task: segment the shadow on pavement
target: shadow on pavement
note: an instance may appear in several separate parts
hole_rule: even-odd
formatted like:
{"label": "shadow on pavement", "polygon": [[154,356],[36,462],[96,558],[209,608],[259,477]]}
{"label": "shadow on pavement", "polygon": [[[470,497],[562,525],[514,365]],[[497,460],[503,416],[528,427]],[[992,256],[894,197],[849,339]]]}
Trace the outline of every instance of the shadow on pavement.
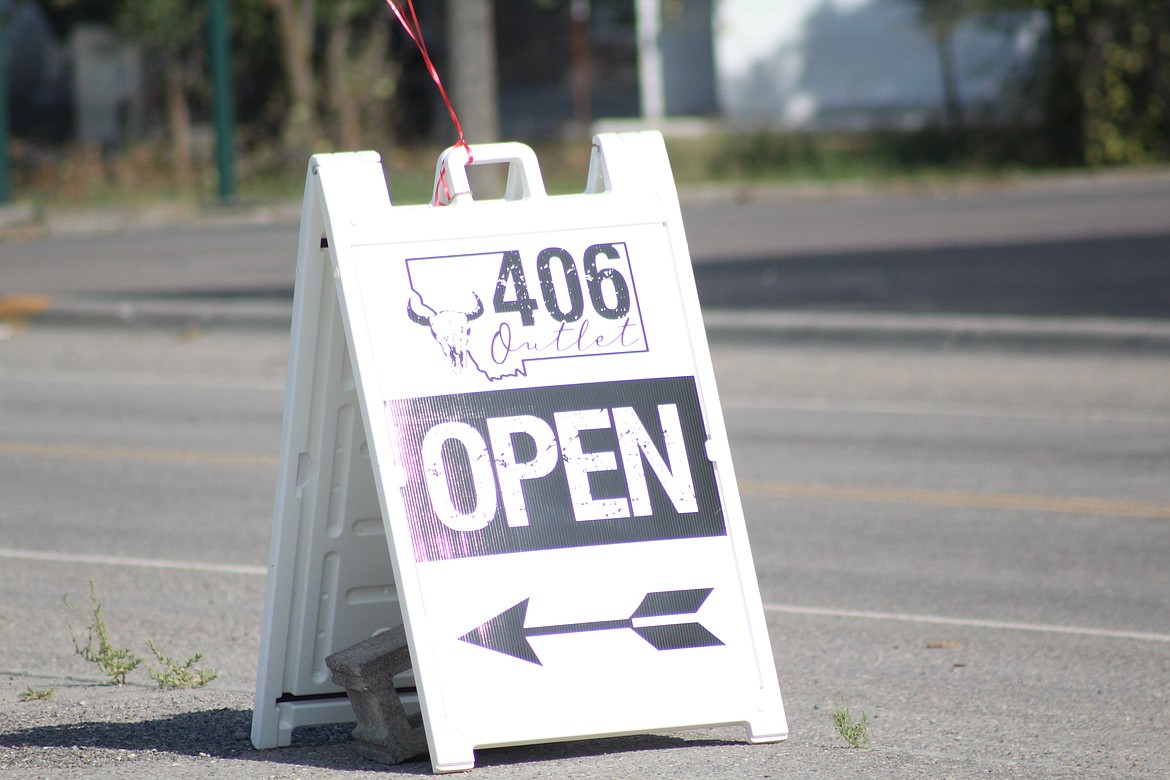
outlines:
{"label": "shadow on pavement", "polygon": [[[400,775],[432,775],[431,765],[425,757],[392,767],[362,759],[350,736],[353,723],[297,729],[291,747],[257,751],[246,738],[251,726],[252,710],[222,708],[180,714],[159,719],[129,722],[90,721],[33,727],[0,734],[0,746],[10,748],[107,750],[182,755],[345,770],[374,769]],[[738,742],[709,738],[690,739],[654,734],[533,745],[477,751],[477,766],[498,766],[551,760],[580,758],[674,748],[742,744]]]}
{"label": "shadow on pavement", "polygon": [[1052,242],[867,251],[735,259],[697,263],[695,273],[700,299],[705,308],[731,308],[946,314],[1170,318],[1170,233],[1146,236]]}

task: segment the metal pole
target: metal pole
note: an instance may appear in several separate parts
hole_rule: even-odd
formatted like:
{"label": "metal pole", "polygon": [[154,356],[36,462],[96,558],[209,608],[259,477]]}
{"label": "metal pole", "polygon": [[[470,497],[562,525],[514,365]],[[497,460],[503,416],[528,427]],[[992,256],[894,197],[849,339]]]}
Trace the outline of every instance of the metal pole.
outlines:
{"label": "metal pole", "polygon": [[9,94],[7,70],[8,50],[8,17],[10,4],[5,0],[0,0],[0,205],[10,202],[12,197],[10,173],[9,144],[10,137],[9,118]]}
{"label": "metal pole", "polygon": [[663,63],[660,45],[662,0],[635,0],[637,37],[639,82],[642,119],[661,119],[665,114],[665,100]]}
{"label": "metal pole", "polygon": [[233,93],[231,83],[230,38],[227,0],[210,0],[208,30],[212,83],[213,111],[216,139],[216,158],[219,184],[218,192],[221,202],[235,199],[236,191],[234,156],[234,130]]}

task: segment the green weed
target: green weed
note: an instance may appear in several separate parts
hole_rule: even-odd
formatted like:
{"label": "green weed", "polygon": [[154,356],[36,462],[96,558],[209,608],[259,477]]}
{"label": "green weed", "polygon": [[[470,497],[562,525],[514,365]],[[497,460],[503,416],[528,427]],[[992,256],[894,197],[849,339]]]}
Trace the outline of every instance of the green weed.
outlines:
{"label": "green weed", "polygon": [[51,688],[39,689],[29,687],[17,696],[20,702],[29,702],[53,698],[55,694],[55,689]]}
{"label": "green weed", "polygon": [[837,732],[852,748],[861,749],[868,747],[867,713],[862,710],[860,721],[855,721],[846,704],[845,700],[841,699],[834,707],[833,718]]}
{"label": "green weed", "polygon": [[200,652],[182,662],[176,660],[162,653],[152,639],[146,642],[158,661],[164,667],[160,670],[152,669],[148,671],[149,676],[156,681],[161,689],[166,690],[202,687],[216,678],[219,673],[213,669],[196,669],[204,657]]}
{"label": "green weed", "polygon": [[[97,665],[109,676],[112,682],[120,685],[125,683],[127,675],[143,663],[144,659],[136,655],[128,648],[119,648],[112,645],[100,602],[96,598],[94,584],[91,578],[88,592],[90,611],[86,642],[83,646],[69,618],[69,612],[76,608],[69,601],[68,593],[63,597],[63,611],[76,654]],[[216,670],[208,668],[197,668],[204,658],[200,652],[181,662],[163,653],[152,639],[148,639],[147,644],[156,659],[161,665],[162,669],[148,669],[149,676],[164,690],[202,687],[219,676]],[[33,700],[23,697],[32,693],[31,689],[22,696],[22,700]]]}
{"label": "green weed", "polygon": [[63,599],[63,610],[68,628],[77,654],[85,660],[96,664],[110,679],[114,684],[121,685],[125,683],[127,674],[137,668],[144,660],[129,649],[116,647],[110,642],[108,630],[102,611],[102,607],[96,597],[93,580],[90,579],[88,594],[90,605],[90,615],[85,646],[81,644],[69,618],[70,611],[74,609],[66,594]]}

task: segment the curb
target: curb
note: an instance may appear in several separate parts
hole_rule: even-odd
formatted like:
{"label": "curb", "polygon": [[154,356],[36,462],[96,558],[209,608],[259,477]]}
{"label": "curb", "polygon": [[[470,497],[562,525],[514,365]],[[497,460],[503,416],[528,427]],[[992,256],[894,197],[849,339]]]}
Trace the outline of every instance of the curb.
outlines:
{"label": "curb", "polygon": [[301,214],[300,198],[269,202],[242,202],[229,204],[169,202],[140,207],[86,208],[43,209],[27,202],[0,207],[0,240],[13,240],[66,237],[75,238],[115,234],[126,234],[168,230],[180,227],[213,228],[266,225],[298,225]]}
{"label": "curb", "polygon": [[179,297],[121,298],[90,296],[57,296],[42,310],[19,319],[46,325],[75,326],[105,326],[170,328],[180,330],[194,328],[222,327],[248,330],[263,329],[289,331],[293,312],[291,297],[287,300],[250,298],[201,298],[197,300]]}
{"label": "curb", "polygon": [[[1170,321],[1092,317],[1033,317],[990,315],[859,313],[812,311],[741,311],[725,309],[705,309],[702,318],[711,341],[776,342],[819,344],[895,345],[937,348],[984,347],[1114,349],[1170,351]],[[11,316],[6,319],[65,326],[152,327],[175,329],[214,328],[290,331],[292,316],[292,299],[151,297],[139,298],[84,296],[61,296],[49,299],[41,299],[22,316]]]}
{"label": "curb", "polygon": [[714,309],[703,312],[708,336],[713,340],[761,341],[781,338],[787,341],[820,344],[898,345],[937,348],[979,347],[1103,349],[1170,351],[1170,321],[1095,317],[1073,317],[822,312],[814,311],[736,311]]}

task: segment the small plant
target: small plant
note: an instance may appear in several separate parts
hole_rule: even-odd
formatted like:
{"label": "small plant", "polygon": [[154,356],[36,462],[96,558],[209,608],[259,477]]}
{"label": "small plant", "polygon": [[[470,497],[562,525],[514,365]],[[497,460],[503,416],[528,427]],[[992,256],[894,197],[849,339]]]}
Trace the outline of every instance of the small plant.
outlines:
{"label": "small plant", "polygon": [[[124,684],[127,675],[143,663],[144,659],[136,655],[128,648],[118,648],[111,645],[101,605],[96,598],[94,584],[91,578],[88,593],[91,617],[88,625],[86,642],[83,647],[69,618],[69,612],[75,608],[69,601],[67,593],[63,599],[63,610],[76,653],[86,660],[96,664],[106,673],[115,684]],[[217,670],[197,668],[204,658],[200,652],[182,662],[163,654],[153,640],[148,639],[147,644],[157,661],[162,665],[162,669],[148,669],[148,675],[164,690],[202,687],[219,676]],[[33,698],[24,698],[32,693],[32,688],[21,699],[29,702]]]}
{"label": "small plant", "polygon": [[148,645],[157,660],[164,668],[160,670],[152,669],[148,671],[150,677],[158,683],[160,689],[167,690],[202,687],[213,680],[219,675],[215,669],[199,669],[195,668],[203,659],[202,653],[198,653],[181,663],[161,652],[153,640],[147,640]]}
{"label": "small plant", "polygon": [[91,616],[87,631],[86,643],[83,647],[69,619],[69,611],[75,608],[69,602],[67,593],[63,599],[63,608],[67,625],[77,654],[85,660],[96,664],[111,680],[114,684],[121,685],[125,683],[126,675],[139,666],[143,660],[128,648],[114,647],[109,640],[108,631],[102,611],[102,607],[96,598],[93,581],[91,578],[88,592]]}
{"label": "small plant", "polygon": [[867,713],[862,711],[860,721],[855,721],[846,704],[843,697],[834,708],[833,717],[837,732],[852,748],[863,749],[868,746]]}
{"label": "small plant", "polygon": [[55,695],[55,689],[51,688],[39,689],[29,687],[17,696],[20,702],[29,702],[50,699]]}

